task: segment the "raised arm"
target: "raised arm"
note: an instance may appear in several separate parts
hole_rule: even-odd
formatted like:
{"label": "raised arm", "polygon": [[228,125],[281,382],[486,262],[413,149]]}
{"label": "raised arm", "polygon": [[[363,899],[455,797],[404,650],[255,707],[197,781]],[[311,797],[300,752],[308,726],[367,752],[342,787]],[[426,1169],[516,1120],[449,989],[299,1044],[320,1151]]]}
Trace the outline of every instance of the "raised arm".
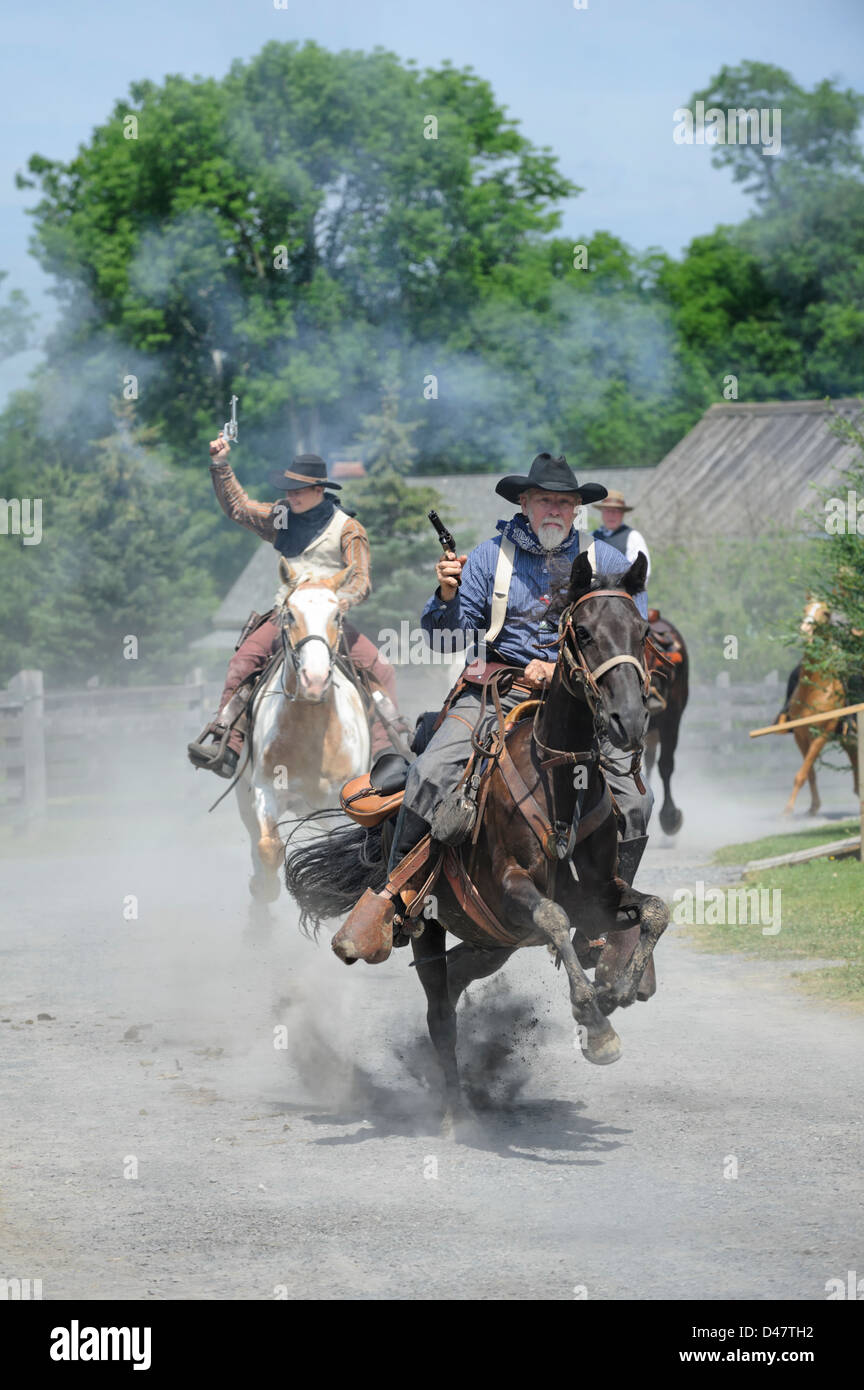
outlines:
{"label": "raised arm", "polygon": [[221,507],[229,519],[249,529],[263,539],[272,542],[277,533],[272,518],[272,504],[255,501],[249,497],[236,478],[228,461],[230,446],[221,436],[210,443],[210,468],[213,487]]}

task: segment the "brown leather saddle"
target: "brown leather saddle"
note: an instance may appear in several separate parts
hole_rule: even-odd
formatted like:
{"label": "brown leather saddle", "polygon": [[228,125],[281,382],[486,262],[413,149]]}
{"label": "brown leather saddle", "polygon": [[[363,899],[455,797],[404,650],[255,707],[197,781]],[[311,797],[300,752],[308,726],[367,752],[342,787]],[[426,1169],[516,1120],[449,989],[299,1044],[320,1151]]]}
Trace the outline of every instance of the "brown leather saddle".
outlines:
{"label": "brown leather saddle", "polygon": [[[648,708],[652,714],[666,709],[669,683],[675,678],[677,668],[683,661],[682,645],[678,633],[668,620],[663,619],[658,609],[651,607],[648,611],[650,635],[646,642],[646,666],[651,677],[648,699]],[[662,689],[657,684],[657,677],[666,682]]]}

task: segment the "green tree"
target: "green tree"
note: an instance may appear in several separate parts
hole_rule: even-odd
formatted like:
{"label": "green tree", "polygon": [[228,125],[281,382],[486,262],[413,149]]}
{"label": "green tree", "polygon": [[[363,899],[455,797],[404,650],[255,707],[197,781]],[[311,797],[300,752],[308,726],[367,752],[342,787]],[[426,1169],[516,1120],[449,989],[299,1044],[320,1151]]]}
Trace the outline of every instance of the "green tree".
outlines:
{"label": "green tree", "polygon": [[427,517],[428,509],[441,506],[435,489],[411,484],[404,479],[416,451],[411,439],[418,425],[400,420],[398,360],[391,353],[381,383],[381,399],[379,412],[362,416],[358,445],[367,465],[368,476],[350,489],[347,500],[356,507],[370,539],[372,594],[357,616],[368,633],[375,638],[383,628],[399,629],[400,620],[420,610],[430,593],[430,576],[438,554],[436,538]]}
{"label": "green tree", "polygon": [[162,423],[165,446],[183,463],[221,414],[230,389],[242,398],[250,460],[260,465],[286,431],[298,445],[325,450],[351,434],[388,349],[401,340],[438,340],[481,297],[488,278],[533,238],[558,224],[553,202],[576,191],[558,172],[552,154],[533,147],[495,101],[490,86],[469,70],[419,71],[386,52],[330,54],[315,44],[270,43],[250,62],[235,62],[223,81],[168,77],[162,85],[140,81],[68,165],[33,155],[25,182],[39,187],[33,251],[56,281],[63,314],[50,348],[56,358],[109,349],[105,374],[140,373],[142,420]]}
{"label": "green tree", "polygon": [[[32,344],[36,316],[30,308],[26,295],[21,290],[11,290],[4,302],[0,302],[0,361],[21,352]],[[0,272],[0,285],[8,277],[8,272]]]}
{"label": "green tree", "polygon": [[790,165],[800,169],[845,174],[862,172],[864,160],[857,133],[864,111],[864,95],[850,89],[840,90],[832,79],[823,80],[810,91],[797,84],[789,72],[773,65],[747,60],[735,67],[724,66],[708,85],[691,98],[691,105],[701,99],[709,107],[731,110],[780,110],[780,145],[777,154],[765,155],[759,143],[725,143],[714,146],[711,157],[714,166],[731,168],[734,181],[743,183],[746,191],[754,193],[759,201],[776,197],[784,174]]}
{"label": "green tree", "polygon": [[[10,536],[0,548],[0,614],[5,639],[0,654],[0,678],[6,679],[23,665],[42,668],[52,684],[83,681],[98,671],[113,685],[182,674],[189,666],[188,642],[199,633],[216,598],[207,570],[195,561],[200,538],[190,537],[185,507],[178,505],[167,464],[145,430],[136,429],[128,406],[119,412],[112,433],[96,443],[91,468],[85,473],[69,472],[60,461],[42,463],[26,494],[42,502],[43,532],[40,545],[13,545]],[[138,659],[124,658],[124,638],[137,638]]]}
{"label": "green tree", "polygon": [[815,597],[826,602],[831,615],[830,623],[817,625],[808,652],[808,665],[841,682],[849,703],[864,703],[864,412],[856,418],[836,417],[831,428],[855,450],[842,475],[829,487],[819,490],[819,502],[812,510],[812,521],[829,534],[816,548],[817,562],[810,587]]}

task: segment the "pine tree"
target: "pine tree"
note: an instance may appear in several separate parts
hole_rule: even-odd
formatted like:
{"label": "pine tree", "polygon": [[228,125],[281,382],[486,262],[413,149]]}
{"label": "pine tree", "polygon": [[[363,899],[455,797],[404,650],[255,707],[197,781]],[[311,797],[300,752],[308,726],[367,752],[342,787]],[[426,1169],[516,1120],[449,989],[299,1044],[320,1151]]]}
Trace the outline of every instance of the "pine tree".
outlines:
{"label": "pine tree", "polygon": [[842,475],[830,488],[820,489],[822,506],[818,519],[828,533],[828,540],[817,547],[818,567],[812,588],[815,596],[824,601],[830,610],[831,622],[817,625],[807,659],[809,665],[842,682],[848,703],[864,703],[864,429],[861,421],[838,416],[832,424],[834,433],[856,447],[856,453]]}
{"label": "pine tree", "polygon": [[435,585],[433,570],[441,551],[427,517],[428,509],[441,506],[435,489],[407,484],[403,475],[409,472],[417,451],[411,439],[420,423],[400,420],[400,379],[396,354],[389,354],[381,384],[380,412],[363,416],[357,443],[367,467],[367,477],[351,489],[348,499],[369,534],[371,552],[372,594],[357,617],[374,639],[382,628],[399,629],[399,623],[409,614],[417,618]]}

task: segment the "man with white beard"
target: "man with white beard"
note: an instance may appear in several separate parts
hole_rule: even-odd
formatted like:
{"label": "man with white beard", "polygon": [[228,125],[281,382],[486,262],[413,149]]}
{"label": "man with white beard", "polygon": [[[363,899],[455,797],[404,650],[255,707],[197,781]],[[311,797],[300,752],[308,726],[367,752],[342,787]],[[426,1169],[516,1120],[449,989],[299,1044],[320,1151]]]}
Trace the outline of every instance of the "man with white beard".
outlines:
{"label": "man with white beard", "polygon": [[[551,679],[557,656],[557,623],[543,614],[554,592],[567,585],[576,555],[586,550],[595,573],[614,575],[630,570],[630,563],[620,551],[572,527],[576,508],[606,498],[606,488],[594,483],[580,485],[564,457],[543,453],[534,458],[528,475],[510,475],[496,484],[496,493],[521,509],[512,519],[496,523],[500,535],[484,542],[467,555],[446,554],[435,567],[439,587],[426,605],[420,622],[433,645],[436,631],[460,631],[481,645],[482,659],[466,666],[443,721],[409,770],[388,866],[391,877],[403,858],[432,827],[434,837],[443,840],[447,809],[471,753],[471,732],[481,711],[481,681],[490,661],[524,668],[524,684],[501,698],[505,713],[525,698],[525,685],[538,690]],[[630,771],[632,760],[606,738],[600,740],[607,781],[627,824],[619,848],[619,876],[631,885],[647,840],[647,826],[654,800],[650,788],[640,792]],[[635,595],[636,607],[647,623],[647,596],[644,589]],[[478,733],[482,738],[496,720],[489,712]],[[339,936],[352,926],[350,917]]]}

